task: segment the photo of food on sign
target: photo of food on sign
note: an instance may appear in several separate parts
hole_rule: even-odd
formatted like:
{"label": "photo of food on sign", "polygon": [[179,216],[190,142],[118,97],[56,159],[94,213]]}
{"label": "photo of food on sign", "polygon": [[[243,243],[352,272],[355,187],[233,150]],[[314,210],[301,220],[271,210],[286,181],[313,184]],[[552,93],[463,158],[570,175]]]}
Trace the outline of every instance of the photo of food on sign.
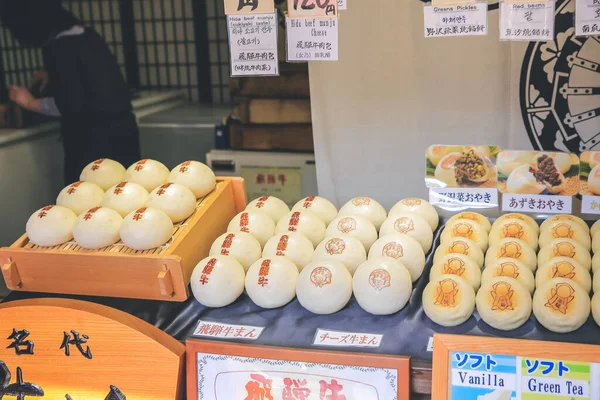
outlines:
{"label": "photo of food on sign", "polygon": [[572,196],[577,194],[579,190],[579,158],[574,154],[558,152],[514,151],[503,151],[498,154],[497,161],[498,189],[502,193],[543,195],[555,195]]}
{"label": "photo of food on sign", "polygon": [[500,148],[496,146],[469,146],[447,145],[435,145],[429,147],[426,151],[426,181],[427,187],[454,187],[477,188],[495,188],[497,179],[495,167],[497,154],[500,152]]}
{"label": "photo of food on sign", "polygon": [[579,190],[580,194],[592,196],[600,195],[600,152],[592,152],[588,151],[581,154],[580,161],[580,175]]}

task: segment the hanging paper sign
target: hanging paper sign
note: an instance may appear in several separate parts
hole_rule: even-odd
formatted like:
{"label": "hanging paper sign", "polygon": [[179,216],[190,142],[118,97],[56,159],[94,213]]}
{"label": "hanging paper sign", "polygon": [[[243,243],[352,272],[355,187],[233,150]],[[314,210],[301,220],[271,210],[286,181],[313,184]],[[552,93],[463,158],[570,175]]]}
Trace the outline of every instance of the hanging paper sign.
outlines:
{"label": "hanging paper sign", "polygon": [[244,14],[269,14],[275,12],[274,4],[274,0],[224,0],[225,15]]}
{"label": "hanging paper sign", "polygon": [[549,1],[545,2],[518,2],[514,3],[500,2],[500,40],[548,41],[554,40],[555,10],[555,5],[554,1]]}
{"label": "hanging paper sign", "polygon": [[575,20],[576,36],[583,36],[600,35],[600,0],[577,0],[576,5]]}
{"label": "hanging paper sign", "polygon": [[294,18],[286,17],[287,51],[287,61],[338,61],[338,24],[339,20],[336,18]]}
{"label": "hanging paper sign", "polygon": [[472,4],[449,6],[436,6],[428,5],[424,6],[424,18],[425,37],[463,36],[478,35],[486,35],[488,26],[487,13],[488,8],[487,3]]}
{"label": "hanging paper sign", "polygon": [[338,17],[338,4],[337,0],[287,0],[288,8],[288,13],[291,18],[297,18],[334,17]]}
{"label": "hanging paper sign", "polygon": [[271,14],[233,15],[227,15],[231,63],[231,76],[279,76],[278,59],[277,32],[277,16],[275,12]]}
{"label": "hanging paper sign", "polygon": [[346,10],[347,8],[347,0],[338,0],[338,10]]}
{"label": "hanging paper sign", "polygon": [[582,208],[581,212],[584,214],[600,214],[600,152],[594,152],[588,151],[582,153],[580,159],[579,192],[582,196]]}

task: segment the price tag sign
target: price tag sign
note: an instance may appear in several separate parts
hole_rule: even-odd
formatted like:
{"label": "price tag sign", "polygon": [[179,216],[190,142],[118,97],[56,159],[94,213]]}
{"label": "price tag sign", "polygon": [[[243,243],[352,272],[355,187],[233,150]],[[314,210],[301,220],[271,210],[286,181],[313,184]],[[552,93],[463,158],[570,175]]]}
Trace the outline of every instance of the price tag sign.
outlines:
{"label": "price tag sign", "polygon": [[347,0],[338,0],[338,10],[346,10],[347,8]]}
{"label": "price tag sign", "polygon": [[274,0],[224,0],[225,15],[246,14],[269,14],[275,12],[274,4]]}
{"label": "price tag sign", "polygon": [[325,17],[330,18],[338,16],[338,0],[287,0],[288,8],[288,13],[291,18],[323,18]]}
{"label": "price tag sign", "polygon": [[424,5],[424,18],[425,37],[463,36],[476,35],[487,35],[488,26],[487,13],[488,7],[487,3],[479,3],[468,5],[442,6]]}
{"label": "price tag sign", "polygon": [[195,337],[220,339],[243,340],[249,340],[253,341],[258,340],[264,329],[264,327],[249,326],[243,325],[235,325],[204,321],[200,320],[197,325],[192,335]]}
{"label": "price tag sign", "polygon": [[503,195],[502,204],[502,211],[543,214],[572,214],[572,196],[541,195],[531,195],[509,194],[508,193]]}
{"label": "price tag sign", "polygon": [[600,35],[600,0],[577,0],[576,3],[575,22],[576,32],[576,36],[583,36]]}
{"label": "price tag sign", "polygon": [[379,334],[354,333],[348,332],[331,331],[330,330],[318,329],[314,338],[313,345],[317,346],[332,347],[355,347],[376,348],[380,347],[383,339],[383,335]]}
{"label": "price tag sign", "polygon": [[277,17],[275,12],[271,14],[233,15],[227,15],[231,63],[231,76],[279,76],[278,59],[277,34]]}
{"label": "price tag sign", "polygon": [[287,49],[287,61],[337,61],[339,44],[338,39],[338,18],[296,18],[286,17]]}
{"label": "price tag sign", "polygon": [[480,398],[491,393],[499,394],[498,399],[505,399],[516,398],[517,378],[517,357],[487,354],[460,352],[451,352],[451,399],[473,399]]}
{"label": "price tag sign", "polygon": [[501,14],[500,19],[500,40],[548,41],[554,40],[555,10],[555,5],[553,0],[548,2],[519,2],[515,3],[501,2],[500,5]]}
{"label": "price tag sign", "polygon": [[430,203],[446,210],[460,210],[476,208],[493,208],[498,206],[498,193],[497,189],[478,188],[430,188],[429,197]]}

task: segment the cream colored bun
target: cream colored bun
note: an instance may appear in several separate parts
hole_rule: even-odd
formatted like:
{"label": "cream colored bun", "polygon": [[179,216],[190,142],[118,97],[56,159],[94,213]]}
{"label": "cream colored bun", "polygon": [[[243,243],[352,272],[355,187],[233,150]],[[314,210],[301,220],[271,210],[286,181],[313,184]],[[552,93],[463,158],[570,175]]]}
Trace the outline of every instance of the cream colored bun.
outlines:
{"label": "cream colored bun", "polygon": [[263,196],[250,202],[247,206],[245,210],[248,211],[256,210],[257,211],[261,211],[268,215],[277,225],[278,221],[291,211],[287,204],[280,199],[276,197],[272,196]]}
{"label": "cream colored bun", "polygon": [[149,194],[147,190],[140,185],[132,182],[122,182],[108,189],[103,198],[101,206],[104,207],[110,208],[120,213],[119,214],[124,218],[133,211],[146,206],[149,198]]}
{"label": "cream colored bun", "polygon": [[396,313],[406,306],[412,293],[412,281],[410,273],[403,263],[397,260],[387,257],[376,257],[366,261],[358,267],[353,278],[353,292],[355,297],[361,308],[370,313],[376,315],[388,315]]}
{"label": "cream colored bun", "polygon": [[80,180],[83,181],[93,183],[100,187],[105,191],[117,184],[123,181],[126,173],[124,166],[117,162],[109,159],[99,159],[87,165],[83,170],[80,176]]}
{"label": "cream colored bun", "polygon": [[381,237],[375,242],[371,248],[368,256],[369,260],[383,256],[393,258],[401,262],[409,270],[413,283],[422,275],[425,264],[425,255],[422,248],[416,240],[405,234],[394,234]]}
{"label": "cream colored bun", "polygon": [[337,217],[330,223],[326,230],[326,236],[335,236],[343,234],[355,237],[361,241],[367,252],[368,252],[372,245],[378,238],[377,230],[370,220],[364,217],[356,216],[352,216],[350,217]]}
{"label": "cream colored bun", "polygon": [[356,197],[345,204],[339,211],[338,216],[363,216],[370,220],[378,231],[387,216],[386,212],[382,205],[373,199],[366,197]]}
{"label": "cream colored bun", "polygon": [[474,290],[478,290],[481,282],[481,269],[475,262],[466,256],[461,254],[447,254],[436,263],[432,267],[430,271],[430,281],[433,281],[437,277],[441,275],[455,275],[464,279],[472,286]]}
{"label": "cream colored bun", "polygon": [[536,286],[541,287],[548,281],[555,278],[564,278],[572,280],[579,284],[585,291],[589,293],[592,287],[592,281],[589,271],[576,261],[570,258],[564,257],[556,257],[551,259],[546,265],[540,265],[536,275]]}
{"label": "cream colored bun", "polygon": [[534,250],[538,249],[538,233],[525,222],[519,219],[514,218],[514,219],[507,218],[499,223],[495,223],[490,233],[489,238],[491,245],[496,244],[503,239],[508,238],[514,238],[519,239],[525,242]]}
{"label": "cream colored bun", "polygon": [[585,221],[579,217],[572,215],[557,214],[559,215],[554,215],[546,219],[541,223],[540,228],[541,232],[542,231],[548,228],[547,227],[552,225],[557,222],[563,222],[567,221],[574,222],[580,225],[584,230],[589,231],[589,227]]}
{"label": "cream colored bun", "polygon": [[296,232],[287,232],[282,234],[278,234],[269,239],[265,245],[263,251],[262,256],[266,258],[278,256],[284,256],[294,262],[300,272],[308,264],[311,262],[314,252],[314,248],[310,240],[300,233]]}
{"label": "cream colored bun", "polygon": [[432,246],[433,240],[433,233],[427,221],[416,213],[399,213],[387,219],[383,224],[380,230],[380,236],[384,236],[397,233],[406,234],[418,241],[426,254],[428,253]]}
{"label": "cream colored bun", "polygon": [[332,260],[340,261],[345,265],[350,273],[354,274],[356,268],[366,260],[367,255],[363,245],[359,240],[351,236],[345,235],[338,235],[340,236],[329,237],[325,238],[317,247],[314,252],[312,259],[313,262]]}
{"label": "cream colored bun", "polygon": [[500,258],[491,264],[487,265],[482,274],[481,279],[482,283],[487,282],[496,277],[507,277],[515,279],[521,283],[530,293],[532,295],[535,289],[535,279],[532,270],[526,265],[520,261],[510,258]]}
{"label": "cream colored bun", "polygon": [[51,247],[60,245],[73,239],[73,229],[77,220],[77,215],[71,210],[65,207],[55,205],[51,205],[42,208],[31,215],[26,225],[26,232],[31,243],[43,247]]}
{"label": "cream colored bun", "polygon": [[440,244],[434,254],[434,263],[438,263],[446,254],[461,254],[466,256],[475,262],[479,267],[483,266],[484,260],[484,256],[482,251],[476,243],[469,239],[463,238],[453,238],[446,242]]}
{"label": "cream colored bun", "polygon": [[206,307],[218,308],[227,306],[233,303],[243,293],[245,280],[245,274],[242,265],[233,257],[222,255],[208,257],[200,261],[195,268],[190,279],[192,292],[195,298],[198,302]]}
{"label": "cream colored bun", "polygon": [[124,181],[137,183],[143,187],[149,192],[151,192],[155,189],[167,183],[170,172],[168,168],[163,164],[157,161],[149,159],[143,159],[132,165],[127,169]]}
{"label": "cream colored bun", "polygon": [[592,259],[592,273],[595,274],[600,270],[600,253],[595,253]]}
{"label": "cream colored bun", "polygon": [[520,261],[533,271],[535,271],[537,267],[537,256],[535,251],[525,242],[519,239],[509,238],[505,238],[489,248],[486,254],[485,265],[495,264],[499,258],[511,258]]}
{"label": "cream colored bun", "polygon": [[243,211],[235,216],[229,224],[227,230],[229,232],[244,232],[253,235],[259,242],[263,246],[275,233],[275,224],[271,218],[266,214],[260,211]]}
{"label": "cream colored bun", "polygon": [[509,219],[518,219],[526,223],[539,235],[540,227],[534,219],[527,215],[519,213],[509,213],[501,216],[497,218],[495,222],[492,225],[492,229],[495,224],[501,224],[504,220]]}
{"label": "cream colored bun", "polygon": [[591,246],[594,254],[599,253],[600,253],[600,235],[598,234],[596,234],[593,238]]}
{"label": "cream colored bun", "polygon": [[[573,221],[564,220],[566,221],[555,221],[545,226],[541,231],[539,241],[540,247],[543,247],[551,241],[555,239],[566,238],[572,239],[578,242],[582,245],[589,251],[592,247],[592,242],[590,237],[589,230],[582,228],[581,225]],[[597,243],[600,247],[600,242]]]}
{"label": "cream colored bun", "polygon": [[599,293],[600,291],[600,274],[596,274],[594,275],[593,276],[593,292],[595,293]]}
{"label": "cream colored bun", "polygon": [[435,145],[427,148],[426,152],[426,156],[429,160],[433,166],[437,166],[443,157],[451,153],[456,152],[462,152],[462,146],[451,146]]}
{"label": "cream colored bun", "polygon": [[546,282],[543,286],[537,287],[533,300],[533,311],[535,316],[539,323],[552,332],[561,333],[567,333],[572,332],[580,328],[586,321],[590,315],[591,305],[590,298],[588,294],[580,285],[573,281],[565,278],[555,278]]}
{"label": "cream colored bun", "polygon": [[279,308],[287,304],[294,299],[296,292],[296,285],[299,274],[298,270],[295,264],[285,257],[275,257],[271,258],[262,258],[253,263],[247,272],[245,285],[248,295],[254,303],[260,307],[267,309]]}
{"label": "cream colored bun", "polygon": [[464,279],[459,276],[453,275],[439,275],[430,281],[425,288],[422,297],[423,310],[430,320],[441,326],[450,327],[461,325],[471,317],[475,308],[475,292],[472,286]]}
{"label": "cream colored bun", "polygon": [[598,165],[593,168],[589,174],[587,181],[587,185],[588,189],[592,194],[596,195],[600,195],[600,165]]}
{"label": "cream colored bun", "polygon": [[310,211],[293,211],[282,217],[276,226],[275,232],[279,234],[287,232],[297,232],[301,233],[311,241],[315,247],[324,239],[325,235],[326,227],[323,221]]}
{"label": "cream colored bun", "polygon": [[306,309],[315,314],[326,315],[336,313],[345,307],[349,301],[352,295],[352,277],[345,265],[338,261],[331,260],[307,264],[298,277],[296,289],[296,295],[301,305]]}
{"label": "cream colored bun", "polygon": [[203,163],[196,161],[187,161],[172,169],[168,178],[168,182],[178,183],[188,187],[194,194],[198,198],[204,197],[213,191],[216,186],[216,179],[215,175],[211,169]]}
{"label": "cream colored bun", "polygon": [[571,162],[571,158],[569,153],[555,152],[539,152],[535,154],[533,159],[536,164],[539,157],[545,154],[552,158],[557,168],[561,174],[566,174],[571,168],[572,163]]}
{"label": "cream colored bun", "polygon": [[518,151],[501,151],[497,157],[496,164],[499,172],[505,176],[509,176],[516,168],[525,164],[531,164],[531,159],[530,152]]}
{"label": "cream colored bun", "polygon": [[111,209],[103,207],[95,207],[81,214],[78,218],[73,230],[73,236],[76,242],[85,249],[100,249],[112,245],[120,240],[120,230],[123,220],[120,214]]}
{"label": "cream colored bun", "polygon": [[448,224],[457,220],[469,220],[473,221],[477,223],[488,232],[491,230],[491,224],[488,218],[481,214],[474,212],[469,211],[467,212],[463,212],[456,214],[449,219],[446,224]]}
{"label": "cream colored bun", "polygon": [[190,189],[182,185],[174,183],[168,183],[158,187],[149,194],[148,206],[158,208],[165,212],[171,219],[173,223],[178,223],[184,221],[192,215],[196,209],[197,205],[196,198]]}
{"label": "cream colored bun", "polygon": [[540,194],[547,188],[544,184],[538,182],[533,174],[530,170],[531,166],[527,164],[516,168],[509,176],[507,180],[507,187],[508,193],[523,194]]}
{"label": "cream colored bun", "polygon": [[597,220],[592,226],[590,230],[590,233],[592,237],[596,236],[597,233],[600,232],[600,220]]}
{"label": "cream colored bun", "polygon": [[251,265],[261,257],[261,246],[259,242],[255,237],[248,233],[242,232],[227,232],[216,239],[213,243],[210,249],[209,255],[212,256],[224,255],[233,257],[241,264],[245,271],[247,271]]}
{"label": "cream colored bun", "polygon": [[60,193],[56,201],[58,205],[71,209],[77,216],[89,210],[100,206],[105,193],[97,184],[81,181],[72,184],[64,188]]}
{"label": "cream colored bun", "polygon": [[591,309],[593,318],[597,325],[600,325],[600,292],[595,292],[591,300]]}
{"label": "cream colored bun", "polygon": [[441,235],[441,242],[444,243],[453,238],[466,238],[471,240],[477,244],[482,251],[486,251],[488,247],[488,233],[480,225],[473,221],[467,220],[455,220],[457,221],[450,222],[446,224]]}
{"label": "cream colored bun", "polygon": [[456,178],[455,164],[461,157],[461,152],[455,152],[447,155],[442,158],[436,167],[434,174],[435,179],[443,184],[443,186],[453,187],[457,187],[458,185]]}
{"label": "cream colored bun", "polygon": [[144,207],[132,212],[124,218],[120,231],[120,237],[124,244],[134,250],[150,250],[164,245],[172,238],[173,232],[173,224],[170,218],[162,211],[156,208]]}
{"label": "cream colored bun", "polygon": [[396,214],[406,212],[412,212],[421,215],[429,224],[432,230],[435,231],[439,224],[439,215],[433,206],[425,200],[417,198],[405,198],[394,205],[390,211],[388,216],[392,217]]}
{"label": "cream colored bun", "polygon": [[297,211],[308,210],[314,213],[318,217],[327,225],[331,223],[331,221],[337,217],[338,211],[336,207],[328,200],[322,197],[316,196],[311,196],[303,199],[296,203],[292,210],[293,211]]}
{"label": "cream colored bun", "polygon": [[557,257],[566,257],[574,259],[580,263],[585,268],[589,271],[591,264],[591,257],[589,251],[577,241],[570,239],[554,239],[545,246],[543,246],[538,254],[538,261],[539,265],[544,265],[549,263],[550,259]]}
{"label": "cream colored bun", "polygon": [[505,331],[517,329],[527,322],[532,312],[532,301],[531,294],[520,282],[513,278],[501,276],[494,278],[482,283],[482,285],[476,296],[476,304],[477,310],[482,320],[494,328]]}

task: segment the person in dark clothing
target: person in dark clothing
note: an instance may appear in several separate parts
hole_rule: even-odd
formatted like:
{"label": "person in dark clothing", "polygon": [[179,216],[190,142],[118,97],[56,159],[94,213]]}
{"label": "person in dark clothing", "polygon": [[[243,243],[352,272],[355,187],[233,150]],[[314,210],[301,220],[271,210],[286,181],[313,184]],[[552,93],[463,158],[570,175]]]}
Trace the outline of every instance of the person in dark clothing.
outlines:
{"label": "person in dark clothing", "polygon": [[139,133],[136,119],[132,109],[130,93],[116,59],[101,36],[92,29],[83,27],[74,15],[62,7],[59,0],[0,0],[0,20],[22,44],[42,48],[45,71],[34,75],[34,80],[52,96],[36,99],[27,88],[15,86],[10,87],[10,99],[21,107],[49,115],[60,116],[62,137],[65,154],[65,176],[66,184],[78,181],[82,169],[91,162],[100,158],[109,158],[117,161],[127,167],[140,159]]}

